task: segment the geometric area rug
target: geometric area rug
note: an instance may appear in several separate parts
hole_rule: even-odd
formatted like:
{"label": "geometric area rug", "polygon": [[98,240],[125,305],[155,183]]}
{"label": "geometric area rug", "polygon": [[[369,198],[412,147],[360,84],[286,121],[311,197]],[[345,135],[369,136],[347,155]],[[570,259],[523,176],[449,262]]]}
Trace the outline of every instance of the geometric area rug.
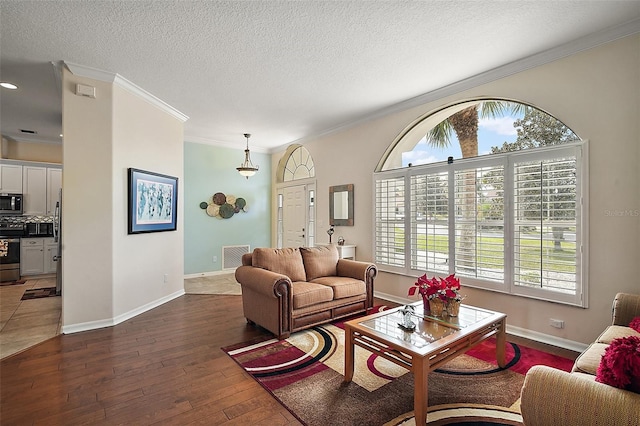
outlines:
{"label": "geometric area rug", "polygon": [[22,300],[28,300],[49,297],[57,296],[56,287],[49,287],[45,288],[26,289],[21,299]]}
{"label": "geometric area rug", "polygon": [[[343,383],[344,363],[344,334],[342,321],[315,327],[295,333],[285,340],[270,339],[242,343],[222,349],[296,417],[300,422],[309,426],[334,425],[414,425],[413,410],[413,375],[407,370],[360,347],[355,347],[355,372],[351,383]],[[542,364],[568,371],[573,364],[572,360],[511,343],[507,344],[505,369],[498,367],[495,358],[495,339],[489,339],[428,375],[428,425],[522,425],[519,410],[519,397],[525,374],[533,365]]]}

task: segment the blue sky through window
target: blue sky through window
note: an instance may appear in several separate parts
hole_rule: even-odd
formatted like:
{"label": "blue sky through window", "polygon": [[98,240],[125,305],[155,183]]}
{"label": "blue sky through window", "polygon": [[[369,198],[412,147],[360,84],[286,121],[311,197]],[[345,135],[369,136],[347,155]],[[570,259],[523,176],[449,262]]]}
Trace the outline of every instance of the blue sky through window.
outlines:
{"label": "blue sky through window", "polygon": [[[478,155],[488,155],[491,151],[491,147],[500,146],[505,142],[514,142],[517,138],[516,130],[513,125],[514,121],[522,117],[523,116],[509,116],[479,120],[478,139]],[[462,158],[459,144],[454,132],[452,139],[451,145],[444,149],[435,148],[426,144],[424,138],[417,144],[413,150],[402,154],[402,166],[406,168],[410,162],[413,165],[427,164],[437,162],[447,161],[447,157],[451,156],[455,159]]]}

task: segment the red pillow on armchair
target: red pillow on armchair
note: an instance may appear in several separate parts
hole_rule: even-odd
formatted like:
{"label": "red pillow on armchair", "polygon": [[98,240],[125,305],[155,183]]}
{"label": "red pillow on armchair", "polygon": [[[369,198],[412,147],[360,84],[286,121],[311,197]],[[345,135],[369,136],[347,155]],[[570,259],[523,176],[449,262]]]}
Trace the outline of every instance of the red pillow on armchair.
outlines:
{"label": "red pillow on armchair", "polygon": [[630,322],[629,327],[636,331],[636,332],[640,332],[640,316],[636,317]]}
{"label": "red pillow on armchair", "polygon": [[596,373],[596,381],[616,387],[640,393],[640,337],[634,336],[629,336],[621,338],[614,339],[606,349]]}

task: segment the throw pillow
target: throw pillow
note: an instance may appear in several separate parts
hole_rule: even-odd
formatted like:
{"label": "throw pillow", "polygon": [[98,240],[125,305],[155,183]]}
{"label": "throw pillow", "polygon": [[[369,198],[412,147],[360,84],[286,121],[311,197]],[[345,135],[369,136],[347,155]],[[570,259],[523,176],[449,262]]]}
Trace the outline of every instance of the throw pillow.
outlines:
{"label": "throw pillow", "polygon": [[339,257],[336,246],[332,245],[327,246],[313,247],[303,247],[300,249],[303,260],[308,282],[317,278],[337,275],[337,265]]}
{"label": "throw pillow", "polygon": [[614,339],[606,349],[596,373],[596,381],[616,387],[640,393],[640,337],[634,336]]}
{"label": "throw pillow", "polygon": [[636,332],[640,332],[640,316],[636,317],[630,322],[629,327],[636,331]]}
{"label": "throw pillow", "polygon": [[306,276],[304,266],[299,248],[284,248],[280,249],[268,248],[257,248],[253,250],[252,262],[253,266],[257,267],[288,276],[292,282],[299,281],[306,281]]}

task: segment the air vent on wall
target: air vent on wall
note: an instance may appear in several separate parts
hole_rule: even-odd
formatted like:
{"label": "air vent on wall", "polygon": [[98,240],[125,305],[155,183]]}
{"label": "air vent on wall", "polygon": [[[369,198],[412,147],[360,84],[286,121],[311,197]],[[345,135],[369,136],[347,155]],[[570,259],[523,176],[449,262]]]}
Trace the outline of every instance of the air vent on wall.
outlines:
{"label": "air vent on wall", "polygon": [[242,265],[242,255],[248,253],[249,253],[249,245],[240,245],[236,246],[222,246],[222,269],[234,269]]}

